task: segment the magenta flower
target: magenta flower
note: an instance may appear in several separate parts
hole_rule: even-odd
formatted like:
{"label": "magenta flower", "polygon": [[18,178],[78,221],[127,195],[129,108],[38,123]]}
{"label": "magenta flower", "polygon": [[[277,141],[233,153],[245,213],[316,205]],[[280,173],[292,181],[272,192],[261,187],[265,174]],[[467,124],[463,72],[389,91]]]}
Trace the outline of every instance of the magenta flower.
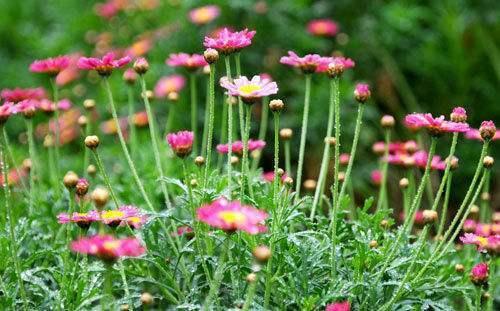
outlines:
{"label": "magenta flower", "polygon": [[332,72],[333,76],[337,76],[343,73],[345,70],[353,68],[355,66],[355,62],[352,59],[340,56],[336,57],[321,57],[319,61],[318,65],[315,72]]}
{"label": "magenta flower", "polygon": [[82,57],[78,60],[77,64],[78,68],[85,70],[94,70],[98,72],[102,76],[108,76],[112,73],[113,69],[122,67],[130,62],[132,59],[128,56],[119,59],[115,59],[115,54],[112,52],[105,54],[102,59],[98,58],[92,58]]}
{"label": "magenta flower", "polygon": [[414,113],[406,116],[405,119],[405,125],[409,128],[415,130],[422,128],[427,129],[432,136],[438,136],[444,133],[449,132],[453,132],[464,133],[468,131],[469,127],[467,123],[446,121],[443,115],[438,118],[435,118],[429,113],[424,114],[420,113]]}
{"label": "magenta flower", "polygon": [[307,24],[307,28],[308,32],[315,36],[332,37],[336,35],[338,31],[338,24],[333,21],[329,19],[316,19],[311,21]]}
{"label": "magenta flower", "polygon": [[349,301],[344,301],[342,302],[338,302],[327,305],[325,311],[350,311],[350,305]]}
{"label": "magenta flower", "polygon": [[189,239],[193,237],[194,237],[194,232],[192,228],[188,226],[178,226],[176,232],[171,233],[172,236],[185,236]]}
{"label": "magenta flower", "polygon": [[6,122],[10,116],[11,116],[17,113],[17,109],[13,103],[11,102],[4,102],[0,107],[0,125]]}
{"label": "magenta flower", "polygon": [[154,89],[155,97],[162,98],[166,97],[170,93],[174,92],[179,93],[184,87],[186,82],[184,77],[180,75],[175,74],[168,76],[162,77],[157,83]]}
{"label": "magenta flower", "polygon": [[29,68],[31,72],[40,73],[45,73],[54,76],[58,74],[65,69],[70,65],[70,60],[71,60],[69,56],[57,56],[59,57],[50,58],[42,60],[36,60],[31,64]]}
{"label": "magenta flower", "polygon": [[220,14],[220,10],[218,6],[214,5],[208,5],[200,7],[194,9],[189,12],[189,18],[191,22],[197,25],[204,25],[209,23],[217,18]]}
{"label": "magenta flower", "polygon": [[46,96],[45,90],[40,87],[38,88],[30,88],[24,89],[20,88],[10,89],[3,89],[0,94],[1,98],[6,101],[16,103],[25,100],[30,99],[39,100],[45,98]]}
{"label": "magenta flower", "polygon": [[38,108],[38,101],[36,100],[28,99],[20,102],[15,106],[18,113],[22,113],[25,117],[32,117],[37,110]]}
{"label": "magenta flower", "polygon": [[208,205],[203,206],[197,209],[197,219],[214,227],[219,228],[229,233],[234,231],[241,230],[251,234],[258,234],[266,231],[267,229],[263,223],[268,216],[266,212],[253,208],[253,207],[241,205],[241,203],[237,201],[228,201],[224,198],[220,198]]}
{"label": "magenta flower", "polygon": [[141,244],[137,238],[130,238],[118,239],[110,235],[97,235],[90,237],[84,237],[71,243],[71,250],[78,253],[92,255],[102,260],[109,262],[113,262],[119,258],[124,256],[131,257],[136,257],[145,253],[145,249]]}
{"label": "magenta flower", "polygon": [[[471,140],[483,140],[480,134],[479,129],[471,128],[470,130],[465,133],[465,138]],[[494,136],[490,139],[494,141],[500,139],[500,132],[496,132]]]}
{"label": "magenta flower", "polygon": [[208,65],[203,55],[195,54],[180,53],[176,54],[170,54],[169,58],[166,60],[166,64],[172,67],[183,67],[191,71],[198,69],[196,68],[201,68]]}
{"label": "magenta flower", "polygon": [[[270,172],[266,172],[262,173],[262,177],[264,180],[264,181],[272,183],[273,182],[275,177],[274,172],[275,171],[268,171]],[[288,176],[285,172],[281,177],[281,182],[283,182]]]}
{"label": "magenta flower", "polygon": [[[255,150],[261,150],[266,146],[266,142],[261,140],[257,140],[249,139],[248,144],[248,150],[251,152]],[[232,153],[236,154],[241,156],[243,151],[243,142],[239,140],[232,142]],[[216,148],[219,153],[223,154],[227,154],[229,149],[229,145],[227,144],[219,144]]]}
{"label": "magenta flower", "polygon": [[493,139],[496,135],[496,127],[493,121],[489,120],[491,121],[484,121],[482,122],[480,127],[479,130],[480,135],[483,140],[489,140]]}
{"label": "magenta flower", "polygon": [[380,170],[373,170],[371,173],[371,181],[374,185],[379,186],[381,185],[382,178],[382,174]]}
{"label": "magenta flower", "polygon": [[487,263],[480,263],[476,265],[471,269],[470,278],[473,283],[478,286],[487,284],[489,275],[489,267]]}
{"label": "magenta flower", "polygon": [[347,153],[343,153],[339,155],[339,164],[342,165],[347,165],[350,159],[350,155]]}
{"label": "magenta flower", "polygon": [[229,95],[233,96],[237,96],[241,98],[245,103],[250,104],[254,103],[261,100],[261,98],[267,96],[275,94],[278,92],[278,87],[276,83],[266,79],[261,79],[261,76],[256,75],[250,80],[245,76],[235,79],[231,82],[227,79],[221,79],[220,83],[222,87],[228,90]]}
{"label": "magenta flower", "polygon": [[282,56],[279,63],[287,65],[297,68],[301,69],[305,73],[314,73],[319,66],[324,66],[326,62],[324,58],[317,54],[308,54],[303,57],[299,57],[297,54],[292,51],[288,51],[288,56]]}
{"label": "magenta flower", "polygon": [[459,237],[463,244],[471,244],[477,246],[478,251],[483,251],[485,250],[492,253],[492,254],[496,254],[500,252],[500,235],[483,236],[475,234],[469,233],[465,233],[464,237]]}
{"label": "magenta flower", "polygon": [[467,219],[464,223],[463,228],[462,228],[464,232],[468,233],[475,232],[477,225],[476,221],[472,219]]}
{"label": "magenta flower", "polygon": [[[426,166],[428,158],[428,154],[427,152],[422,150],[423,151],[417,151],[413,156],[414,162],[417,167],[424,169],[426,168]],[[432,160],[431,161],[431,169],[434,170],[444,170],[446,166],[446,162],[442,160],[440,156],[433,156]]]}
{"label": "magenta flower", "polygon": [[140,212],[136,207],[132,206],[125,205],[120,207],[116,210],[110,210],[102,211],[100,215],[100,220],[105,224],[111,227],[115,227],[119,225],[123,222],[128,223],[128,218],[133,218],[140,217],[142,216]]}
{"label": "magenta flower", "polygon": [[63,224],[70,223],[74,223],[78,225],[80,227],[84,229],[88,229],[92,223],[100,220],[99,212],[95,211],[90,211],[86,213],[82,213],[74,212],[71,216],[66,213],[62,213],[57,216],[58,220],[58,223]]}
{"label": "magenta flower", "polygon": [[212,48],[225,55],[237,52],[251,44],[256,31],[248,31],[248,28],[241,31],[232,32],[228,28],[224,28],[222,31],[218,32],[214,38],[208,37],[206,36],[204,39],[204,47],[208,48]]}
{"label": "magenta flower", "polygon": [[189,131],[180,131],[176,133],[171,133],[167,135],[167,141],[170,146],[173,150],[175,154],[179,157],[183,158],[187,156],[191,153],[194,136],[193,132]]}
{"label": "magenta flower", "polygon": [[370,98],[371,94],[370,88],[368,84],[363,83],[359,83],[355,85],[354,95],[355,99],[360,103],[364,103],[365,102]]}

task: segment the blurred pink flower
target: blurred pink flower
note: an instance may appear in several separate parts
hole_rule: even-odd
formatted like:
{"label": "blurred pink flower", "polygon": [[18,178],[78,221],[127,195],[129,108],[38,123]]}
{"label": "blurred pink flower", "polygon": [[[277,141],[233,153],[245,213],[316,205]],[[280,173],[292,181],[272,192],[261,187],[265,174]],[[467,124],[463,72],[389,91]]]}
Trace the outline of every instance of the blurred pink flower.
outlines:
{"label": "blurred pink flower", "polygon": [[218,33],[216,37],[204,37],[204,47],[208,48],[212,48],[225,55],[240,51],[242,49],[252,44],[252,39],[257,31],[248,31],[248,28],[241,31],[232,32],[228,28],[224,28],[223,30]]}
{"label": "blurred pink flower", "polygon": [[115,55],[113,52],[109,52],[101,58],[92,58],[82,57],[79,59],[77,64],[78,68],[85,70],[95,70],[102,76],[108,76],[112,73],[113,69],[122,67],[130,62],[131,58],[128,56],[119,59],[115,59]]}
{"label": "blurred pink flower", "polygon": [[41,60],[35,60],[29,67],[31,72],[40,73],[45,73],[51,75],[56,75],[68,67],[70,63],[70,56],[58,56],[53,58],[49,58]]}
{"label": "blurred pink flower", "polygon": [[447,121],[445,120],[444,116],[442,116],[435,118],[429,113],[424,114],[420,113],[414,113],[406,116],[405,119],[405,125],[409,128],[415,130],[422,128],[427,129],[431,135],[440,135],[447,132],[466,132],[470,129],[467,123]]}
{"label": "blurred pink flower", "polygon": [[316,19],[311,21],[307,24],[307,28],[308,32],[316,36],[332,37],[336,35],[338,31],[338,25],[333,20],[327,19]]}
{"label": "blurred pink flower", "polygon": [[145,249],[141,244],[137,238],[130,238],[118,239],[110,235],[95,235],[97,236],[84,237],[71,243],[71,250],[78,253],[86,254],[95,256],[100,259],[112,262],[121,257],[127,256],[128,257],[136,257],[145,253]]}
{"label": "blurred pink flower", "polygon": [[[267,182],[273,182],[274,180],[275,174],[274,176],[274,171],[268,171],[270,172],[266,172],[262,173],[262,178]],[[285,172],[281,177],[281,182],[283,182],[288,176]]]}
{"label": "blurred pink flower", "polygon": [[288,56],[284,56],[280,58],[280,63],[301,69],[305,73],[314,73],[318,67],[325,64],[325,59],[320,56],[321,55],[315,54],[308,54],[303,57],[299,57],[296,53],[292,51],[288,51]]}
{"label": "blurred pink flower", "polygon": [[0,107],[0,124],[5,123],[8,119],[11,116],[17,113],[17,109],[15,105],[11,102],[4,102]]}
{"label": "blurred pink flower", "polygon": [[157,83],[154,90],[155,97],[162,98],[166,97],[169,93],[176,92],[180,92],[184,87],[186,82],[184,77],[180,75],[175,74],[168,76],[162,77]]}
{"label": "blurred pink flower", "polygon": [[80,227],[86,229],[91,225],[91,223],[95,222],[100,220],[99,212],[97,211],[88,211],[90,212],[82,213],[74,212],[71,216],[66,213],[62,213],[57,216],[58,220],[58,223],[63,224],[70,223],[74,223],[78,225]]}
{"label": "blurred pink flower", "polygon": [[471,269],[470,278],[473,283],[477,285],[482,285],[487,283],[488,282],[489,272],[489,267],[487,263],[480,263],[476,265]]}
{"label": "blurred pink flower", "polygon": [[172,67],[183,67],[191,71],[208,65],[203,55],[195,54],[179,53],[177,54],[170,54],[169,58],[166,60],[166,64]]}
{"label": "blurred pink flower", "polygon": [[381,184],[382,178],[382,174],[380,170],[373,170],[371,173],[371,181],[374,185],[379,186]]}
{"label": "blurred pink flower", "polygon": [[44,88],[40,87],[36,88],[28,88],[24,89],[20,88],[8,89],[3,89],[0,94],[1,98],[6,101],[15,103],[18,102],[29,99],[33,99],[38,100],[42,99],[46,97],[46,93]]}
{"label": "blurred pink flower", "polygon": [[220,14],[220,10],[218,6],[214,5],[208,5],[200,7],[194,9],[189,12],[189,18],[191,22],[197,25],[202,25],[207,24],[216,19]]}
{"label": "blurred pink flower", "polygon": [[[266,142],[261,140],[257,140],[249,139],[248,144],[248,150],[251,152],[255,150],[261,150],[266,146]],[[241,156],[243,152],[243,142],[239,140],[232,142],[232,154],[236,154]],[[224,154],[228,153],[229,145],[227,144],[219,144],[216,148],[219,153]]]}
{"label": "blurred pink flower", "polygon": [[325,311],[350,311],[350,305],[349,301],[344,301],[342,302],[338,302],[327,305]]}

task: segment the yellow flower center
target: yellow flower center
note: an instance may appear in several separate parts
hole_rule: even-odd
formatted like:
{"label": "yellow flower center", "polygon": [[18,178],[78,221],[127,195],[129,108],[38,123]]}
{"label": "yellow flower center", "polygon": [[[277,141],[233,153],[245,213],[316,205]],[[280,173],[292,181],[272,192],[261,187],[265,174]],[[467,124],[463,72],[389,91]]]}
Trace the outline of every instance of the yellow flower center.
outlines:
{"label": "yellow flower center", "polygon": [[230,224],[242,224],[246,220],[246,216],[243,213],[234,211],[223,211],[219,213],[219,217],[227,223]]}
{"label": "yellow flower center", "polygon": [[127,220],[128,223],[139,223],[141,222],[141,218],[136,216],[132,216],[134,217],[128,217]]}
{"label": "yellow flower center", "polygon": [[110,211],[106,211],[102,212],[101,217],[101,218],[106,219],[114,219],[119,218],[117,219],[124,217],[125,214],[121,211],[114,210]]}
{"label": "yellow flower center", "polygon": [[262,90],[260,89],[262,88],[258,85],[252,84],[248,84],[246,85],[240,86],[238,89],[240,93],[242,93],[245,95],[249,95],[256,91]]}
{"label": "yellow flower center", "polygon": [[103,243],[103,248],[106,250],[110,251],[115,249],[119,247],[120,243],[119,241],[107,241]]}
{"label": "yellow flower center", "polygon": [[484,247],[488,245],[488,239],[484,237],[477,237],[477,241],[478,241],[481,247]]}

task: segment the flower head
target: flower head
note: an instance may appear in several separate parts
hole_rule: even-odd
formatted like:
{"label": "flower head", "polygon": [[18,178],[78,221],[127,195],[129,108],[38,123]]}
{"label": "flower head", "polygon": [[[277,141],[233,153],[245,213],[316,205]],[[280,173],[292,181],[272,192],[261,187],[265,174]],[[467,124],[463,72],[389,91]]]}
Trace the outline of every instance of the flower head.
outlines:
{"label": "flower head", "polygon": [[214,38],[205,36],[204,41],[204,47],[208,48],[212,48],[225,55],[237,52],[251,44],[256,31],[248,31],[248,28],[241,31],[230,31],[227,27],[221,30],[223,31],[218,32]]}
{"label": "flower head", "polygon": [[58,74],[65,69],[70,65],[70,56],[56,56],[58,57],[43,59],[45,60],[35,60],[29,67],[31,72],[40,73],[45,73],[54,76]]}
{"label": "flower head", "polygon": [[[479,129],[471,128],[470,130],[466,132],[464,136],[465,136],[466,139],[475,140],[483,140],[480,133]],[[495,135],[490,139],[494,141],[500,139],[500,130],[499,132],[495,132]]]}
{"label": "flower head", "polygon": [[302,57],[300,57],[292,51],[288,51],[288,56],[284,56],[280,58],[280,63],[301,69],[305,73],[315,73],[318,67],[325,64],[325,59],[320,56],[321,55],[315,54],[308,54]]}
{"label": "flower head", "polygon": [[171,133],[167,135],[167,141],[170,146],[173,150],[176,155],[182,158],[186,157],[191,153],[194,136],[193,132],[189,131],[180,131],[176,133]]}
{"label": "flower head", "polygon": [[307,24],[307,28],[308,32],[316,36],[332,37],[336,35],[338,31],[338,24],[333,21],[329,19],[316,19],[311,21]]}
{"label": "flower head", "polygon": [[8,89],[3,89],[0,94],[1,98],[6,101],[16,103],[25,100],[29,99],[38,100],[42,99],[46,97],[46,93],[43,88],[39,87],[40,88],[30,88],[24,89],[20,88]]}
{"label": "flower head", "polygon": [[177,93],[184,88],[186,82],[184,77],[180,75],[175,74],[168,76],[162,77],[157,83],[154,89],[155,97],[160,98],[165,98],[169,94],[174,92]]}
{"label": "flower head", "polygon": [[444,133],[449,132],[463,133],[468,131],[469,127],[467,123],[460,122],[446,121],[443,115],[435,119],[430,113],[423,114],[421,113],[414,113],[406,116],[405,119],[405,124],[408,128],[416,130],[423,128],[427,129],[430,134],[434,136],[438,136]]}
{"label": "flower head", "polygon": [[461,107],[455,107],[450,115],[450,120],[453,122],[466,122],[467,120],[467,114],[465,109]]}
{"label": "flower head", "polygon": [[210,225],[221,229],[227,232],[233,232],[237,230],[241,230],[253,234],[257,234],[265,231],[266,227],[262,224],[268,216],[265,212],[249,206],[245,206],[237,201],[230,202],[223,198],[221,198],[208,205],[198,208],[197,213],[197,219]]}
{"label": "flower head", "polygon": [[6,122],[10,116],[11,116],[17,113],[17,109],[15,105],[11,102],[5,102],[1,105],[0,106],[0,124],[2,124]]}
{"label": "flower head", "polygon": [[186,236],[188,239],[194,237],[194,232],[192,228],[188,226],[179,226],[176,231],[171,233],[172,236]]}
{"label": "flower head", "polygon": [[481,263],[477,264],[471,269],[470,278],[473,283],[478,286],[487,284],[489,275],[489,267],[487,263]]}
{"label": "flower head", "polygon": [[475,232],[477,225],[476,221],[472,219],[467,219],[464,223],[463,227],[463,231],[468,233]]}
{"label": "flower head", "polygon": [[133,221],[131,222],[136,222],[136,218],[140,218],[142,215],[136,207],[128,205],[120,206],[117,210],[106,210],[101,212],[100,217],[101,221],[105,224],[109,225],[111,227],[115,227],[121,224],[127,224],[131,218]]}
{"label": "flower head", "polygon": [[341,76],[345,70],[353,68],[355,66],[355,62],[352,59],[340,56],[336,57],[323,57],[320,59],[320,63],[316,71],[317,72],[327,72],[328,76],[332,78]]}
{"label": "flower head", "polygon": [[[268,171],[270,172],[266,172],[262,173],[262,177],[264,180],[265,181],[271,183],[274,181],[275,176],[274,171]],[[281,182],[285,182],[283,181],[289,176],[285,173],[284,172],[282,176],[281,174],[281,179],[280,177]],[[278,174],[279,176],[279,173]]]}
{"label": "flower head", "polygon": [[371,94],[370,88],[368,84],[362,83],[358,83],[355,88],[354,93],[355,98],[359,103],[363,103],[367,101],[370,98]]}
{"label": "flower head", "polygon": [[500,250],[500,235],[483,236],[471,233],[465,233],[464,237],[459,237],[463,244],[472,244],[477,246],[478,251],[483,251],[485,250],[494,254],[498,253]]}
{"label": "flower head", "polygon": [[[248,150],[251,152],[257,150],[261,150],[266,146],[266,142],[261,140],[257,140],[249,139],[248,144]],[[235,141],[233,141],[231,145],[232,153],[239,155],[242,155],[243,151],[243,142],[239,140]],[[229,148],[229,144],[219,144],[216,148],[219,153],[224,154],[228,153]]]}
{"label": "flower head", "polygon": [[20,102],[16,105],[16,109],[18,113],[22,113],[26,118],[30,118],[33,117],[38,108],[38,101],[36,100],[28,99]]}
{"label": "flower head", "polygon": [[109,52],[101,58],[92,58],[82,57],[79,59],[77,64],[78,68],[85,70],[95,70],[102,76],[108,76],[112,73],[113,69],[122,67],[130,62],[131,58],[128,56],[122,57],[124,58],[115,59],[115,55],[113,52]]}
{"label": "flower head", "polygon": [[381,184],[382,178],[382,174],[380,170],[373,170],[371,173],[371,181],[374,185],[379,186]]}
{"label": "flower head", "polygon": [[338,302],[327,305],[325,311],[350,311],[350,305],[349,301],[344,301],[342,302]]}
{"label": "flower head", "polygon": [[209,23],[217,18],[220,14],[220,9],[218,6],[214,5],[208,5],[200,7],[194,9],[189,12],[189,18],[191,22],[197,25],[204,25]]}
{"label": "flower head", "polygon": [[71,243],[71,247],[72,251],[79,253],[92,255],[107,262],[112,262],[121,257],[127,256],[130,257],[136,257],[141,255],[145,252],[145,248],[141,244],[137,238],[130,238],[118,239],[110,235],[97,235],[90,237],[84,237]]}
{"label": "flower head", "polygon": [[490,140],[495,137],[496,133],[496,127],[493,121],[489,120],[491,121],[484,121],[482,122],[480,127],[479,130],[480,135],[483,140]]}
{"label": "flower head", "polygon": [[246,103],[250,104],[259,101],[263,97],[278,93],[278,87],[276,83],[266,79],[262,79],[260,76],[256,75],[250,80],[245,76],[238,78],[231,82],[227,79],[221,79],[221,86],[228,90],[229,95],[234,96],[239,96]]}
{"label": "flower head", "polygon": [[166,64],[172,67],[183,67],[191,71],[198,69],[196,68],[201,68],[208,65],[203,55],[195,54],[180,53],[176,54],[170,54],[169,58],[166,60]]}
{"label": "flower head", "polygon": [[[414,164],[418,167],[425,169],[427,164],[429,154],[425,151],[421,150],[412,155],[413,161],[414,159]],[[446,162],[442,160],[440,156],[433,156],[430,168],[433,170],[444,170],[446,167]]]}
{"label": "flower head", "polygon": [[86,213],[81,213],[75,212],[71,215],[65,214],[67,213],[62,213],[57,216],[58,220],[58,223],[63,224],[70,223],[74,223],[78,225],[80,227],[84,229],[88,229],[92,223],[100,220],[100,216],[98,212],[96,211],[90,211]]}

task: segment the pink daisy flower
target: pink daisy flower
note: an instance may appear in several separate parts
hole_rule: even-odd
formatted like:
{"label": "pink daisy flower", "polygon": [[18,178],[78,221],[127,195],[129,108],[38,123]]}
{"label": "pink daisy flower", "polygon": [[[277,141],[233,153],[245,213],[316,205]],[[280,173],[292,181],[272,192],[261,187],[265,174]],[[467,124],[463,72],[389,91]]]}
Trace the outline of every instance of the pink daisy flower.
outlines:
{"label": "pink daisy flower", "polygon": [[241,31],[231,31],[227,28],[225,28],[221,31],[214,37],[204,37],[204,47],[208,48],[212,48],[225,55],[237,52],[251,44],[256,31],[248,31],[248,28]]}
{"label": "pink daisy flower", "polygon": [[[266,146],[266,142],[261,140],[257,140],[249,139],[248,144],[248,148],[250,152],[254,151],[255,150],[261,150]],[[243,149],[243,142],[239,140],[232,142],[232,153],[239,155],[242,155]],[[218,152],[222,154],[226,154],[228,153],[229,145],[227,144],[219,144],[216,148]]]}
{"label": "pink daisy flower", "polygon": [[173,150],[175,154],[179,157],[183,158],[187,156],[191,153],[194,136],[193,132],[189,131],[180,131],[176,133],[171,133],[167,135],[167,141],[170,146]]}
{"label": "pink daisy flower", "polygon": [[316,72],[326,72],[333,68],[336,75],[343,73],[345,70],[353,68],[355,66],[355,62],[352,59],[340,56],[336,56],[338,57],[320,57],[318,65],[316,69]]}
{"label": "pink daisy flower", "polygon": [[323,58],[317,54],[308,54],[303,57],[299,57],[297,54],[292,51],[288,51],[288,56],[282,56],[279,63],[287,65],[297,68],[301,69],[305,73],[312,73],[316,72],[317,68],[320,66],[325,66],[325,58]]}
{"label": "pink daisy flower", "polygon": [[29,68],[31,72],[40,73],[45,73],[54,76],[58,74],[65,69],[70,65],[70,56],[56,56],[58,57],[43,59],[45,60],[36,60],[31,64]]}
{"label": "pink daisy flower", "polygon": [[338,31],[338,24],[333,21],[329,19],[316,19],[311,21],[307,24],[307,28],[308,32],[315,36],[332,37],[336,35]]}
{"label": "pink daisy flower", "polygon": [[422,128],[427,129],[431,135],[438,136],[444,133],[449,132],[455,132],[464,133],[468,131],[469,127],[467,123],[447,121],[445,120],[444,116],[442,116],[435,118],[429,113],[424,114],[420,113],[415,113],[405,116],[405,125],[409,128],[415,130]]}
{"label": "pink daisy flower", "polygon": [[325,311],[350,311],[350,305],[349,301],[344,301],[342,302],[338,302],[327,305]]}
{"label": "pink daisy flower", "polygon": [[278,87],[276,83],[266,79],[261,79],[261,76],[256,75],[250,80],[245,76],[235,79],[231,82],[227,79],[221,79],[220,83],[222,87],[228,90],[229,95],[233,96],[237,96],[241,98],[245,103],[250,104],[260,101],[262,97],[263,97],[275,94],[278,92]]}
{"label": "pink daisy flower", "polygon": [[[413,156],[414,162],[417,167],[424,169],[426,168],[428,157],[428,153],[425,151],[417,151]],[[446,162],[441,160],[441,156],[433,156],[432,160],[431,161],[431,169],[436,170],[444,170],[446,166]]]}
{"label": "pink daisy flower", "polygon": [[268,216],[266,212],[253,208],[253,207],[241,205],[241,203],[237,201],[228,202],[225,198],[221,198],[208,205],[198,208],[197,213],[197,219],[214,227],[219,228],[229,233],[237,230],[241,230],[251,234],[257,234],[267,230],[263,223]]}
{"label": "pink daisy flower", "polygon": [[98,72],[102,76],[108,76],[112,73],[113,69],[123,67],[131,61],[131,57],[127,56],[119,59],[115,59],[115,55],[113,52],[109,52],[101,58],[92,58],[82,57],[78,60],[77,64],[78,68],[85,70],[94,70]]}
{"label": "pink daisy flower", "polygon": [[[274,171],[268,171],[270,172],[266,172],[262,173],[262,177],[264,180],[264,181],[272,183],[273,181],[274,183],[275,174],[274,176]],[[288,176],[285,172],[281,177],[281,182],[283,182]]]}
{"label": "pink daisy flower", "polygon": [[477,251],[483,251],[485,250],[492,253],[492,254],[496,254],[500,252],[500,235],[492,235],[486,237],[475,234],[469,233],[465,233],[465,235],[459,238],[463,244],[472,244],[477,246]]}
{"label": "pink daisy flower", "polygon": [[58,222],[58,223],[62,224],[73,223],[77,224],[80,227],[84,229],[88,229],[92,223],[100,220],[99,213],[100,212],[94,211],[90,211],[86,213],[82,213],[74,212],[70,217],[70,215],[66,213],[62,213],[57,216]]}
{"label": "pink daisy flower", "polygon": [[482,285],[487,284],[489,275],[489,267],[487,263],[480,263],[476,265],[471,269],[470,277],[471,281],[476,285]]}
{"label": "pink daisy flower", "polygon": [[188,226],[179,226],[176,231],[171,233],[172,236],[185,236],[189,239],[193,237],[194,237],[194,232],[192,228]]}
{"label": "pink daisy flower", "polygon": [[18,113],[22,113],[24,116],[28,117],[32,117],[37,110],[38,108],[38,101],[36,100],[28,99],[20,102],[16,105],[16,109]]}
{"label": "pink daisy flower", "polygon": [[40,88],[30,88],[24,89],[20,88],[10,89],[3,89],[0,94],[1,98],[6,101],[16,103],[24,100],[31,99],[38,100],[42,99],[46,97],[46,93],[43,88],[39,87]]}
{"label": "pink daisy flower", "polygon": [[71,243],[71,250],[74,252],[91,255],[108,262],[113,262],[119,258],[124,256],[131,257],[136,257],[145,253],[145,249],[141,244],[137,238],[130,238],[118,239],[110,235],[96,235],[89,237],[84,237]]}
{"label": "pink daisy flower", "polygon": [[6,122],[10,116],[11,116],[17,113],[17,109],[13,103],[11,102],[5,102],[1,105],[0,106],[0,124],[2,124]]}
{"label": "pink daisy flower", "polygon": [[200,7],[194,9],[190,11],[188,15],[191,22],[197,25],[204,25],[209,23],[217,18],[220,14],[220,10],[218,6],[214,5],[208,5]]}
{"label": "pink daisy flower", "polygon": [[125,205],[120,207],[116,210],[110,210],[102,211],[100,215],[100,220],[105,224],[111,227],[115,227],[119,225],[123,222],[127,223],[129,218],[133,218],[142,216],[137,207]]}
{"label": "pink daisy flower", "polygon": [[170,93],[174,92],[179,93],[184,87],[186,82],[184,77],[180,75],[175,74],[168,76],[162,77],[157,83],[154,89],[155,97],[160,98],[165,98]]}
{"label": "pink daisy flower", "polygon": [[191,71],[201,68],[208,65],[203,55],[195,54],[180,53],[176,54],[170,54],[169,58],[166,60],[166,64],[172,67],[183,67]]}

